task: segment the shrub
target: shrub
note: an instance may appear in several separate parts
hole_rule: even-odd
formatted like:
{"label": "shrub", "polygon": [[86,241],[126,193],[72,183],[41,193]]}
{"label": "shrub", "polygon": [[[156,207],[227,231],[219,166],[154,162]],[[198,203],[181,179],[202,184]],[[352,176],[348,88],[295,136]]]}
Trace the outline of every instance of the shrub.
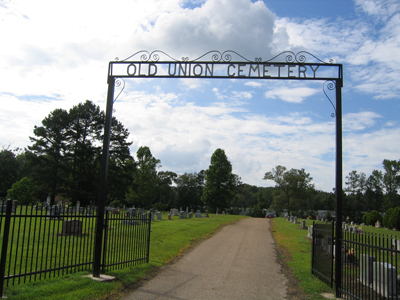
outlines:
{"label": "shrub", "polygon": [[396,207],[392,212],[389,219],[389,224],[390,228],[396,229],[400,229],[400,207]]}
{"label": "shrub", "polygon": [[366,224],[369,225],[375,225],[378,220],[382,222],[382,216],[378,211],[374,210],[367,214],[366,215]]}
{"label": "shrub", "polygon": [[390,228],[389,221],[389,219],[393,210],[393,208],[389,208],[386,212],[385,216],[384,216],[382,224],[383,224],[383,227],[388,228]]}
{"label": "shrub", "polygon": [[369,215],[369,213],[367,213],[363,215],[363,223],[367,225],[369,225],[367,220]]}

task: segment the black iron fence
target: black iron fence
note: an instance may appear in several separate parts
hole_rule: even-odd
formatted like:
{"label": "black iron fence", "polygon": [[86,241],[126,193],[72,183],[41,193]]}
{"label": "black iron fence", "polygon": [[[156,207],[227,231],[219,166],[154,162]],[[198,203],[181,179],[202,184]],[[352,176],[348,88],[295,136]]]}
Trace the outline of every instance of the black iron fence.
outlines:
{"label": "black iron fence", "polygon": [[312,273],[332,288],[333,286],[333,251],[334,229],[332,223],[324,224],[316,224],[314,221],[313,226],[313,232],[312,255]]}
{"label": "black iron fence", "polygon": [[[19,206],[9,201],[0,203],[0,252],[0,297],[5,286],[63,275],[93,268],[94,259],[97,210],[93,207],[77,207],[55,206],[49,208],[45,206]],[[135,265],[149,260],[150,228],[151,224],[150,217],[144,214],[137,217],[131,214],[127,214],[122,210],[105,211],[103,246],[101,267],[103,272],[118,268]]]}
{"label": "black iron fence", "polygon": [[398,263],[400,252],[400,238],[389,235],[382,235],[362,232],[354,226],[352,232],[347,231],[343,231],[342,250],[342,279],[341,290],[344,295],[351,299],[400,299],[398,285]]}
{"label": "black iron fence", "polygon": [[[341,293],[343,298],[350,299],[400,299],[399,279],[399,275],[400,238],[395,236],[364,232],[357,226],[351,226],[346,230],[342,230],[341,265],[341,283],[335,282]],[[313,231],[312,264],[312,273],[332,287],[332,282],[334,282],[332,261],[335,255],[335,241],[333,224],[313,224]]]}

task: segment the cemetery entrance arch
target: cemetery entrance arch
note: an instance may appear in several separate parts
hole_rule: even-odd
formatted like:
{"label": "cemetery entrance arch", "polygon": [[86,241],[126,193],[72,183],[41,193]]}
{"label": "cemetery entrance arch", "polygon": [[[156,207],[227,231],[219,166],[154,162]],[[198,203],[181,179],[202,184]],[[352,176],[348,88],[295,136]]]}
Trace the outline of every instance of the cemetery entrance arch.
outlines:
{"label": "cemetery entrance arch", "polygon": [[[335,273],[337,294],[341,279],[341,249],[340,244],[342,236],[342,155],[342,106],[341,91],[343,84],[343,72],[341,64],[335,64],[331,61],[326,62],[307,52],[303,51],[296,53],[289,51],[284,52],[268,60],[264,60],[260,57],[250,60],[235,52],[229,50],[224,52],[216,51],[211,51],[193,60],[183,56],[180,60],[174,58],[162,51],[140,51],[124,60],[117,60],[109,62],[108,77],[108,90],[105,127],[98,202],[98,218],[96,234],[96,247],[94,267],[94,277],[100,277],[100,262],[102,243],[104,209],[105,205],[110,134],[113,105],[115,100],[123,90],[125,83],[124,78],[204,78],[270,80],[304,80],[321,81],[323,92],[331,103],[335,112],[331,115],[336,118],[336,182],[335,186],[336,196],[336,261],[340,263],[336,265]],[[330,91],[336,95],[333,103],[329,97]],[[115,87],[120,89],[119,94],[114,98]]]}

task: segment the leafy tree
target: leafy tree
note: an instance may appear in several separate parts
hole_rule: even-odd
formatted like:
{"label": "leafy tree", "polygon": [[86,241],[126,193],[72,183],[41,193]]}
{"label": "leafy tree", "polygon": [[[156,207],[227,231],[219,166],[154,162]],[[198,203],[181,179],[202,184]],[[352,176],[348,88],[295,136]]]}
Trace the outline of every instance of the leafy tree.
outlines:
{"label": "leafy tree", "polygon": [[46,192],[50,194],[52,203],[54,203],[55,196],[59,193],[64,191],[64,184],[68,181],[67,164],[67,160],[65,159],[68,149],[68,143],[67,132],[70,126],[70,122],[67,111],[62,109],[56,109],[47,116],[42,122],[43,127],[34,126],[34,133],[35,137],[30,137],[31,142],[33,142],[33,145],[27,147],[31,152],[28,156],[31,161],[35,166],[33,175],[41,182],[46,190]]}
{"label": "leafy tree", "polygon": [[385,207],[389,208],[390,207],[394,208],[395,206],[400,205],[398,191],[400,187],[400,161],[392,160],[386,160],[386,158],[383,162],[384,173],[383,176],[383,182],[384,188],[386,192],[385,197]]}
{"label": "leafy tree", "polygon": [[33,203],[37,202],[37,190],[36,185],[31,178],[25,177],[19,181],[15,182],[12,186],[12,188],[8,190],[7,197],[8,199],[17,200],[19,204],[24,205],[32,204]]}
{"label": "leafy tree", "polygon": [[382,225],[386,228],[390,228],[390,224],[389,222],[391,215],[393,211],[393,208],[389,208],[386,212],[383,218],[383,220]]}
{"label": "leafy tree", "polygon": [[208,170],[206,170],[205,185],[203,189],[202,201],[207,206],[214,211],[218,208],[225,209],[229,207],[232,200],[234,200],[236,188],[236,184],[238,177],[232,173],[232,166],[227,157],[223,149],[216,149],[211,158],[211,163]]}
{"label": "leafy tree", "polygon": [[382,215],[377,211],[376,210],[372,210],[371,212],[364,215],[363,220],[366,225],[375,225],[377,221],[383,221]]}
{"label": "leafy tree", "polygon": [[0,152],[0,197],[5,197],[7,194],[7,190],[11,188],[13,183],[17,181],[19,176],[19,165],[14,152],[8,148],[3,148]]}
{"label": "leafy tree", "polygon": [[394,208],[390,215],[388,222],[389,227],[394,229],[399,230],[400,228],[400,207],[395,207],[397,208]]}
{"label": "leafy tree", "polygon": [[141,146],[137,151],[137,168],[134,177],[132,186],[128,190],[126,197],[126,201],[130,204],[143,208],[152,206],[155,202],[157,198],[157,168],[161,167],[159,159],[154,158],[148,146]]}
{"label": "leafy tree", "polygon": [[[42,126],[33,128],[35,137],[29,137],[34,144],[27,147],[30,151],[25,154],[33,167],[32,176],[43,191],[50,194],[53,202],[56,194],[62,194],[70,199],[73,203],[79,200],[82,205],[96,202],[98,190],[103,126],[105,122],[105,113],[90,100],[75,106],[69,110],[57,109],[50,113],[42,122]],[[119,175],[109,177],[111,183],[107,191],[108,195],[112,197],[118,196],[122,201],[127,188],[129,168],[133,166],[128,162],[133,159],[128,152],[131,142],[127,142],[129,132],[113,117],[111,126],[110,149],[110,161],[109,168],[111,175]]]}
{"label": "leafy tree", "polygon": [[311,182],[312,178],[309,173],[306,173],[304,169],[299,170],[295,169],[287,170],[285,166],[278,165],[277,167],[272,169],[272,171],[265,173],[263,180],[271,180],[275,181],[278,191],[274,195],[274,201],[272,207],[274,209],[279,213],[285,209],[290,216],[292,210],[299,210],[307,207],[308,192],[314,188],[314,186]]}
{"label": "leafy tree", "polygon": [[[254,206],[258,204],[258,195],[259,195],[258,191],[258,187],[250,185],[245,183],[242,183],[237,186],[237,191],[233,206],[240,208],[244,207],[250,207]],[[266,208],[268,207],[263,207]]]}
{"label": "leafy tree", "polygon": [[178,195],[178,199],[177,206],[187,207],[195,209],[201,208],[202,204],[201,198],[202,196],[205,178],[206,175],[204,170],[202,170],[198,173],[185,173],[181,175],[175,180]]}
{"label": "leafy tree", "polygon": [[346,178],[348,181],[345,182],[346,186],[347,186],[344,190],[347,194],[348,205],[345,207],[348,209],[343,211],[348,215],[351,216],[352,220],[358,222],[362,220],[362,210],[365,209],[364,193],[366,189],[366,175],[363,171],[359,173],[353,169]]}
{"label": "leafy tree", "polygon": [[178,176],[176,173],[169,171],[160,171],[157,175],[157,188],[158,190],[156,202],[156,206],[158,210],[167,210],[167,208],[172,206],[174,203],[176,197],[176,193],[172,187],[173,182],[175,181]]}
{"label": "leafy tree", "polygon": [[384,195],[383,194],[383,176],[382,172],[377,170],[373,170],[372,174],[368,177],[366,184],[367,189],[366,187],[365,195],[366,205],[365,207],[367,211],[374,210],[381,210],[382,208]]}
{"label": "leafy tree", "polygon": [[100,153],[100,138],[104,122],[104,113],[100,111],[100,107],[89,101],[77,105],[70,109],[68,115],[70,122],[68,129],[65,135],[68,141],[67,146],[68,151],[67,154],[70,180],[67,193],[75,201],[80,200],[81,203],[95,202],[98,183],[99,179],[98,176]]}

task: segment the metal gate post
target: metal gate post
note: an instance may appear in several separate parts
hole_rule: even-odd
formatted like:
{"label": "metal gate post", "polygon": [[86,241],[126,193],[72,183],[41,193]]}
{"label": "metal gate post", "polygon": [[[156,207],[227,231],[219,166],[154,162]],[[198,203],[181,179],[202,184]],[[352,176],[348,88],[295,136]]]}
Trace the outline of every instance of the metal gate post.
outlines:
{"label": "metal gate post", "polygon": [[152,213],[150,209],[149,216],[148,232],[147,237],[147,245],[146,262],[149,263],[150,247],[150,241],[151,225],[151,215]]}
{"label": "metal gate post", "polygon": [[339,74],[341,78],[336,80],[336,191],[335,189],[336,197],[336,227],[335,250],[335,287],[336,297],[341,298],[342,277],[342,259],[341,255],[342,239],[342,204],[343,194],[342,187],[343,183],[342,156],[342,96],[341,89],[342,91],[343,81],[342,74]]}
{"label": "metal gate post", "polygon": [[103,229],[104,229],[104,212],[106,196],[107,173],[108,169],[109,151],[110,136],[112,119],[113,102],[114,98],[114,93],[115,77],[111,76],[108,76],[108,86],[107,103],[105,124],[104,129],[103,150],[101,164],[100,176],[99,189],[98,202],[97,204],[98,208],[98,212],[96,224],[96,232],[95,243],[94,256],[93,273],[93,277],[100,277],[101,266]]}
{"label": "metal gate post", "polygon": [[[10,226],[12,207],[12,201],[10,198],[8,201],[7,199],[6,210],[6,215],[4,227],[4,231],[3,238],[0,262],[0,299],[3,295],[5,269],[6,265],[6,260],[8,245]],[[2,204],[4,208],[4,201]]]}

